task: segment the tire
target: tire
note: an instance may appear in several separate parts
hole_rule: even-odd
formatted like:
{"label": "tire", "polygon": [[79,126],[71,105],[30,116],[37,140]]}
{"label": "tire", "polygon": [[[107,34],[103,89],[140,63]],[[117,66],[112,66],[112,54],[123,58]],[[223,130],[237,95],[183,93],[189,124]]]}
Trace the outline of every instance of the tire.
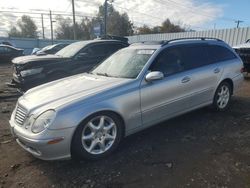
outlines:
{"label": "tire", "polygon": [[226,111],[224,110],[228,109],[231,99],[232,93],[232,87],[229,83],[225,81],[226,82],[222,82],[218,87],[215,93],[213,101],[213,106],[216,111]]}
{"label": "tire", "polygon": [[73,159],[78,160],[86,159],[89,160],[98,160],[103,158],[107,156],[113,152],[118,146],[123,137],[123,133],[124,131],[123,127],[123,123],[120,117],[114,113],[106,112],[101,112],[92,115],[85,120],[79,125],[74,134],[71,144],[71,154]]}

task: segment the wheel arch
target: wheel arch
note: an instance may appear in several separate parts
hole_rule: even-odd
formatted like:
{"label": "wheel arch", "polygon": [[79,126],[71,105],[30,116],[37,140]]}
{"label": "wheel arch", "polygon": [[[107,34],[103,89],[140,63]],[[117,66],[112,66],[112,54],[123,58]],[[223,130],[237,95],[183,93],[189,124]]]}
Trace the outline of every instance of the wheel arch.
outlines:
{"label": "wheel arch", "polygon": [[226,78],[222,80],[219,85],[224,82],[226,82],[230,84],[232,91],[231,90],[232,94],[231,92],[232,96],[234,92],[234,85],[232,79],[228,78]]}
{"label": "wheel arch", "polygon": [[99,110],[101,111],[97,111],[89,114],[81,120],[75,128],[74,132],[71,139],[71,143],[76,131],[77,131],[78,127],[82,125],[86,120],[87,119],[96,114],[105,113],[110,113],[117,116],[121,121],[122,123],[122,136],[125,137],[126,130],[125,121],[121,114],[113,110]]}

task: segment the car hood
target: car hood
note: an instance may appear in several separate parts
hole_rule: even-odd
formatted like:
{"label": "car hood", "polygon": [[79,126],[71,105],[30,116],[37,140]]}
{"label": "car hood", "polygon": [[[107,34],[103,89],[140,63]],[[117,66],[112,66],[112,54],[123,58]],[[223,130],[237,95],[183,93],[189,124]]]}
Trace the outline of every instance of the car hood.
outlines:
{"label": "car hood", "polygon": [[29,111],[33,111],[34,110],[42,107],[51,108],[56,108],[72,102],[76,100],[81,100],[86,98],[92,96],[120,85],[132,81],[129,79],[114,78],[99,76],[91,75],[86,73],[86,74],[77,75],[52,82],[39,86],[27,91],[23,96],[19,98],[19,103]]}
{"label": "car hood", "polygon": [[16,64],[25,64],[29,62],[44,61],[57,61],[67,59],[69,58],[65,58],[54,55],[44,55],[40,56],[34,55],[30,55],[26,56],[18,57],[12,60],[13,63]]}
{"label": "car hood", "polygon": [[250,48],[250,43],[243,43],[245,44],[241,44],[233,47],[235,49],[248,48]]}

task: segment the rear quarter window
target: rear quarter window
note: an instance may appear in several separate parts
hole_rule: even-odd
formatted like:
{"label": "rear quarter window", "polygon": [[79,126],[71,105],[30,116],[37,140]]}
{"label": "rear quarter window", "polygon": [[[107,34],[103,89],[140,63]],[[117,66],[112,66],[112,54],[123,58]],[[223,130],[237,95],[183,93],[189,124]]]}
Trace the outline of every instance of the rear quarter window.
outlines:
{"label": "rear quarter window", "polygon": [[208,48],[208,53],[211,59],[212,63],[223,61],[231,60],[236,58],[235,54],[231,51],[225,47],[216,45],[209,45]]}

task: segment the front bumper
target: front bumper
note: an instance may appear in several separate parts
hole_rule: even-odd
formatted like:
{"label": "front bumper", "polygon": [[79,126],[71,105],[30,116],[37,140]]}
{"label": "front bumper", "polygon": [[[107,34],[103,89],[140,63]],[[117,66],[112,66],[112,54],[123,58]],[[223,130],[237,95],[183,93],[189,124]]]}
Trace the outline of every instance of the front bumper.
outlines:
{"label": "front bumper", "polygon": [[[16,140],[19,145],[25,150],[30,153],[34,156],[40,159],[45,160],[55,160],[70,159],[71,157],[70,144],[71,146],[71,139],[73,135],[74,131],[74,128],[70,128],[59,130],[46,130],[36,136],[31,134],[33,133],[29,133],[33,136],[28,136],[28,131],[24,129],[26,128],[21,127],[11,120],[10,119],[10,124],[11,132],[13,136]],[[56,140],[61,140],[58,142],[53,142]]]}
{"label": "front bumper", "polygon": [[26,78],[21,77],[21,75],[17,75],[16,73],[13,73],[13,77],[10,83],[7,83],[7,86],[12,88],[16,88],[25,91],[31,88],[39,85],[45,83],[47,78],[46,77],[44,74],[38,74],[30,76],[24,77]]}

